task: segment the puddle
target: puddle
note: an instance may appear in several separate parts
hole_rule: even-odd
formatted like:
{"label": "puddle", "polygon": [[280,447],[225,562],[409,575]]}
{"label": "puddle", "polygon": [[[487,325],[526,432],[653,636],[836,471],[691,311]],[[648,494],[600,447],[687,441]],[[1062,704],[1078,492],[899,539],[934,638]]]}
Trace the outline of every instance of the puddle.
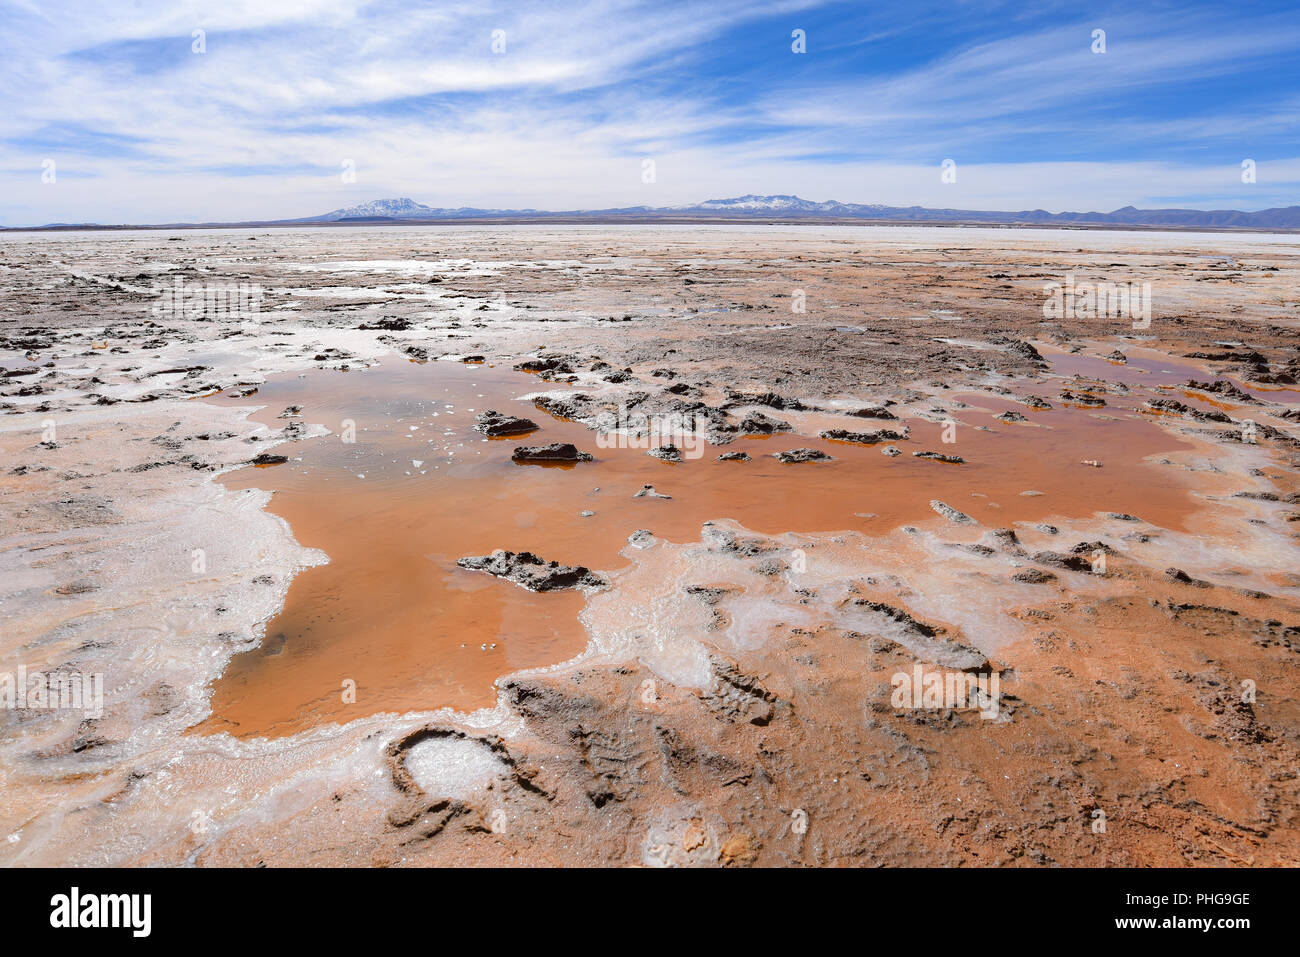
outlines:
{"label": "puddle", "polygon": [[[1195,507],[1184,470],[1142,460],[1189,447],[1136,413],[1112,404],[1099,412],[1061,407],[1036,413],[1017,403],[978,394],[951,397],[981,408],[958,410],[957,443],[941,443],[942,423],[907,417],[912,433],[894,459],[871,447],[788,434],[707,448],[703,458],[669,465],[637,449],[601,449],[590,429],[555,418],[516,398],[548,384],[511,370],[446,362],[415,364],[393,356],[368,370],[325,370],[268,379],[253,398],[205,400],[230,405],[266,404],[253,418],[276,430],[293,421],[327,426],[334,434],[277,446],[291,461],[271,468],[244,468],[222,477],[227,487],[272,489],[271,511],[288,521],[298,542],[328,554],[330,563],[299,572],[259,648],[237,655],[213,688],[212,715],[200,731],[275,736],[375,713],[453,707],[466,710],[495,705],[494,679],[510,671],[559,663],[581,653],[588,639],[578,616],[587,602],[579,592],[532,593],[514,584],[456,566],[456,559],[504,548],[607,571],[625,568],[629,534],[647,528],[661,541],[697,542],[706,521],[729,519],[764,535],[849,531],[882,538],[903,525],[937,522],[929,501],[938,498],[982,523],[970,533],[1057,516],[1087,518],[1098,512],[1125,512],[1170,529],[1181,529]],[[597,458],[566,469],[515,464],[509,456],[516,445],[572,442]],[[527,437],[489,439],[472,430],[476,413],[489,409],[528,416],[542,427]],[[783,465],[772,453],[803,447],[822,449],[835,461]],[[917,458],[913,450],[962,455],[961,466]],[[844,429],[875,429],[877,421],[835,417]],[[1004,423],[992,417],[1009,409],[1028,416],[1027,423]],[[717,461],[718,453],[748,451],[749,462]],[[672,499],[633,497],[647,483]],[[344,703],[343,681],[356,682],[356,703]],[[277,418],[292,404],[303,407],[300,419]],[[342,441],[349,422],[355,425],[355,443]],[[1084,459],[1102,460],[1102,469],[1083,465]]]}
{"label": "puddle", "polygon": [[1261,386],[1247,383],[1236,376],[1215,372],[1210,366],[1191,359],[1175,359],[1142,349],[1126,349],[1127,361],[1121,363],[1096,354],[1066,352],[1038,343],[1040,351],[1051,363],[1053,373],[1066,377],[1098,378],[1131,386],[1152,387],[1159,385],[1172,388],[1183,386],[1190,379],[1201,381],[1227,380],[1253,397],[1274,401],[1289,401],[1288,397],[1277,393],[1300,393],[1295,386]]}

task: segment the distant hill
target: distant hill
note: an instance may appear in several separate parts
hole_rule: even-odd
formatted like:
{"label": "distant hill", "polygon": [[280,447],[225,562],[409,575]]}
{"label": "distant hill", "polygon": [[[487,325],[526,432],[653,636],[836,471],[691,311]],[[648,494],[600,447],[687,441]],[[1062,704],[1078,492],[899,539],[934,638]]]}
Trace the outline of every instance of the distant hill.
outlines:
{"label": "distant hill", "polygon": [[1021,224],[1032,225],[1207,228],[1212,229],[1300,229],[1300,205],[1259,211],[1172,209],[1139,210],[1131,205],[1111,212],[990,211],[852,204],[835,201],[810,201],[794,195],[752,195],[710,200],[701,203],[662,207],[637,206],[594,210],[545,211],[533,209],[438,208],[420,204],[409,198],[381,199],[286,223],[324,223],[473,220],[607,220],[630,219],[669,221],[676,219],[815,221],[863,220],[876,222]]}
{"label": "distant hill", "polygon": [[285,221],[294,223],[411,220],[423,221],[508,216],[547,215],[543,211],[529,209],[519,210],[484,209],[466,207],[456,208],[434,208],[416,202],[409,198],[373,200],[369,202],[336,210],[317,216]]}
{"label": "distant hill", "polygon": [[672,207],[675,212],[715,213],[746,217],[788,216],[798,218],[860,219],[907,222],[980,222],[994,224],[1147,226],[1265,229],[1300,229],[1300,206],[1269,209],[1256,212],[1229,210],[1162,209],[1142,210],[1129,206],[1110,212],[1073,212],[1051,213],[1043,209],[1018,211],[990,211],[852,204],[834,201],[816,202],[789,195],[748,195],[729,199],[710,200],[696,205]]}
{"label": "distant hill", "polygon": [[[1109,212],[992,211],[903,207],[807,200],[793,195],[752,195],[708,200],[700,203],[663,207],[638,206],[592,210],[549,211],[533,209],[447,208],[427,206],[405,197],[375,200],[300,219],[230,223],[152,224],[160,228],[239,226],[243,227],[324,224],[356,225],[369,224],[459,222],[722,222],[751,221],[796,223],[815,222],[847,222],[1011,225],[1110,228],[1161,228],[1227,230],[1300,230],[1300,205],[1249,212],[1235,210],[1143,209],[1128,206]],[[40,229],[123,229],[131,225],[51,224]]]}

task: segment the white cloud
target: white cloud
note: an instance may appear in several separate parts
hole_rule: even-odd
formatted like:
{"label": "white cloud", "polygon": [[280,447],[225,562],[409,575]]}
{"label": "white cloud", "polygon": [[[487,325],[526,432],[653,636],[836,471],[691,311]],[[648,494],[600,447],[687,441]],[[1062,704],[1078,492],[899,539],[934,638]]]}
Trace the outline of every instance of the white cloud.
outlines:
{"label": "white cloud", "polygon": [[[1264,96],[1237,114],[1165,120],[1126,128],[1078,128],[1075,120],[1100,104],[1176,75],[1230,73],[1242,59],[1296,47],[1296,31],[1257,17],[1212,35],[1193,17],[1157,33],[1140,17],[1113,20],[1104,59],[1087,54],[1087,31],[1072,25],[962,47],[946,58],[850,84],[834,77],[773,84],[742,97],[721,93],[700,65],[716,57],[722,74],[738,52],[715,44],[737,26],[786,12],[794,16],[817,4],[720,2],[670,7],[644,0],[567,0],[557,3],[446,3],[408,11],[396,4],[335,0],[144,3],[119,9],[83,2],[46,4],[26,0],[0,21],[0,80],[11,93],[0,123],[0,222],[237,220],[303,216],[381,196],[409,195],[430,205],[565,208],[674,204],[751,192],[781,192],[856,202],[977,208],[1105,209],[1123,205],[1221,205],[1252,208],[1295,202],[1296,161],[1260,156],[1259,182],[1246,188],[1229,161],[1046,161],[1054,137],[1072,133],[1111,143],[1116,157],[1137,142],[1204,142],[1211,127],[1243,140],[1286,131],[1297,100]],[[958,184],[940,184],[937,162],[950,154],[959,161]],[[1029,136],[1040,147],[1022,158],[993,146]],[[642,184],[639,165],[646,155],[657,160],[658,183]],[[207,29],[207,54],[190,54],[190,30]],[[39,182],[46,157],[58,162],[57,184]],[[490,52],[493,29],[506,30],[506,55]],[[356,163],[356,183],[339,179],[343,160]],[[1056,51],[1077,39],[1081,53],[1065,58]],[[893,42],[895,27],[884,26],[874,42]],[[774,74],[786,63],[759,64]]]}

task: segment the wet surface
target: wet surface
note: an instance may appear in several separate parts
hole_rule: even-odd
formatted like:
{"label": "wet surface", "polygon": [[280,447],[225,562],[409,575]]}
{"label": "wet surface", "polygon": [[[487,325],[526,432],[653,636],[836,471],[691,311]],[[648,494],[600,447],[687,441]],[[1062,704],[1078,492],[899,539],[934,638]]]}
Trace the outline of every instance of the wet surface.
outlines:
{"label": "wet surface", "polygon": [[[1300,393],[1300,388],[1282,385],[1268,386],[1247,382],[1236,376],[1224,375],[1193,359],[1173,358],[1148,349],[1130,349],[1125,352],[1126,361],[1122,362],[1086,351],[1074,353],[1043,346],[1042,353],[1051,360],[1053,372],[1059,376],[1092,378],[1121,383],[1130,387],[1173,388],[1185,385],[1188,380],[1207,381],[1226,380],[1252,397],[1272,401],[1289,401]],[[1219,350],[1221,355],[1229,350]]]}
{"label": "wet surface", "polygon": [[[5,234],[0,366],[41,369],[0,387],[5,533],[0,544],[0,648],[7,664],[105,675],[105,715],[29,710],[12,718],[0,743],[0,860],[8,866],[620,866],[664,862],[772,866],[1292,866],[1300,857],[1297,778],[1300,494],[1293,389],[1262,384],[1300,375],[1297,238],[1060,230],[754,226],[730,227],[437,227]],[[438,397],[457,357],[484,355],[494,377],[543,348],[575,355],[580,390],[604,389],[595,361],[631,371],[628,392],[687,382],[717,406],[721,389],[896,407],[915,431],[899,448],[957,452],[968,464],[949,466],[787,435],[717,449],[825,448],[837,461],[819,464],[656,462],[639,451],[607,452],[522,402],[512,407],[544,427],[518,445],[572,438],[598,459],[571,469],[510,466],[507,439],[461,492],[405,465],[346,459],[338,435],[346,412],[373,443],[383,438],[359,407],[404,394]],[[931,660],[887,619],[841,601],[851,588],[980,649],[1002,673],[1006,722],[890,706],[890,678]],[[534,594],[449,562],[499,545],[604,567],[615,587],[592,595]],[[172,263],[188,281],[259,282],[266,292],[259,322],[218,315],[150,323],[147,279]],[[1127,319],[1042,318],[1043,285],[1070,272],[1096,280],[1154,283],[1154,322],[1140,337]],[[270,402],[264,423],[296,401],[333,436],[271,447],[244,411]],[[500,706],[486,712],[376,711],[492,699],[490,681],[515,661],[560,659],[585,643],[590,655],[542,673],[509,674]],[[696,520],[711,513],[771,531],[751,557],[706,544]],[[1243,443],[1239,425],[1137,411],[1152,392],[1188,406],[1259,422],[1259,444]],[[1115,549],[1105,574],[1068,570],[1034,556],[1101,540]],[[880,426],[838,414],[766,411],[803,431]],[[1135,436],[1165,446],[1139,471],[1111,447],[1140,414]],[[1015,341],[1032,341],[1047,359],[1076,348],[1090,365],[1047,374]],[[1184,390],[1186,378],[1238,382],[1264,404]],[[313,588],[348,628],[303,632]],[[972,549],[1014,513],[1023,551]],[[955,447],[918,417],[940,404],[960,422]],[[261,492],[230,494],[221,482],[287,488],[301,471],[303,501]],[[297,538],[326,550],[339,570],[333,590],[314,583],[321,569]],[[985,524],[956,526],[928,509],[931,494]],[[1186,531],[1096,517],[1093,505],[1179,525]],[[990,386],[1050,400],[1050,412],[981,393]],[[1021,499],[1058,468],[1079,485]],[[651,528],[658,544],[618,554],[624,533]],[[230,472],[263,450],[303,460]],[[1105,398],[1097,410],[1065,409],[1061,390]],[[214,690],[220,725],[240,736],[192,733],[209,715]],[[630,499],[645,474],[673,500]],[[983,488],[922,485],[984,472]],[[405,372],[391,353],[445,361]],[[1188,481],[1192,511],[1161,484]],[[809,813],[807,835],[792,833],[790,808]],[[806,571],[768,572],[805,551]],[[1231,278],[1198,253],[1231,255]],[[344,678],[358,680],[356,705],[339,700]],[[1236,695],[1247,678],[1261,691],[1255,706]],[[1093,810],[1106,809],[1111,833],[1093,833]],[[807,291],[807,313],[791,312],[791,289]],[[337,272],[336,263],[375,263],[374,271]],[[1067,420],[1097,429],[1072,443]],[[400,521],[414,522],[424,541],[406,542]],[[506,756],[529,780],[498,773]],[[995,421],[1005,407],[1029,421]]]}
{"label": "wet surface", "polygon": [[[601,448],[585,425],[552,417],[517,398],[549,384],[508,369],[443,362],[419,364],[392,357],[376,367],[271,379],[251,399],[266,406],[253,417],[274,429],[296,421],[327,426],[334,434],[278,446],[288,464],[239,470],[223,478],[228,487],[274,490],[270,510],[288,520],[298,541],[328,554],[330,563],[300,572],[260,648],[238,655],[213,689],[213,716],[201,729],[245,736],[291,734],[325,721],[443,706],[467,709],[494,705],[493,679],[510,671],[559,663],[583,651],[587,638],[577,617],[585,598],[577,592],[539,594],[455,565],[457,559],[502,548],[602,570],[622,569],[628,535],[642,528],[671,541],[695,541],[705,521],[730,518],[759,533],[856,531],[882,536],[903,524],[935,522],[930,500],[941,499],[991,528],[1055,517],[1120,511],[1169,528],[1180,528],[1194,507],[1183,472],[1142,460],[1188,446],[1125,408],[1031,410],[1019,402],[972,393],[944,399],[958,423],[955,443],[942,442],[943,423],[902,415],[912,432],[899,457],[885,457],[882,445],[864,446],[790,433],[706,447],[701,458],[668,465],[638,448]],[[565,468],[520,465],[509,459],[515,445],[571,442],[597,459]],[[542,427],[529,435],[490,440],[472,430],[476,413],[489,409],[528,416]],[[784,416],[811,435],[831,422],[856,431],[883,423],[815,412],[802,426],[798,416]],[[771,456],[778,451],[805,447],[827,451],[834,461],[783,465]],[[964,465],[913,457],[914,450],[960,454]],[[992,416],[1019,410],[1029,421],[1005,424]],[[717,461],[719,453],[748,451],[749,462]],[[671,499],[634,497],[648,483]],[[356,682],[356,703],[344,700],[344,680]],[[279,418],[282,409],[301,405],[301,418]]]}

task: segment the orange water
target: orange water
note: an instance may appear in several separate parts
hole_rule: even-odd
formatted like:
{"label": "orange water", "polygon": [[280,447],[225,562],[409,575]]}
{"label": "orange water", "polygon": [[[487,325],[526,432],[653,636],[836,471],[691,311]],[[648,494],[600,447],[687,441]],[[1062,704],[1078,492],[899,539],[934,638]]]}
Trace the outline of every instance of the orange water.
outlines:
{"label": "orange water", "polygon": [[[993,528],[1052,515],[1087,516],[1098,511],[1128,512],[1165,527],[1180,528],[1193,507],[1180,471],[1148,465],[1143,457],[1186,447],[1142,416],[1114,404],[1096,413],[1062,407],[1051,389],[1037,388],[1056,408],[1044,412],[981,395],[952,396],[989,411],[961,410],[957,443],[943,445],[938,424],[910,418],[911,436],[896,459],[866,447],[789,434],[740,440],[678,465],[660,462],[639,449],[600,449],[586,426],[547,415],[515,397],[547,386],[533,377],[503,369],[441,362],[417,365],[394,357],[369,370],[323,371],[271,380],[256,395],[225,404],[267,403],[255,418],[278,429],[282,408],[302,405],[302,422],[326,424],[336,434],[280,446],[289,464],[238,470],[223,479],[229,487],[274,490],[270,509],[288,520],[298,541],[329,554],[330,564],[305,570],[293,580],[283,612],[269,623],[262,646],[237,656],[213,689],[213,715],[201,730],[273,736],[370,714],[450,706],[467,709],[495,704],[494,679],[516,669],[557,663],[583,650],[586,638],[577,616],[584,598],[575,592],[535,594],[511,583],[457,567],[456,559],[504,548],[598,569],[619,569],[628,534],[643,528],[672,541],[696,540],[703,522],[728,517],[762,533],[854,531],[881,535],[901,524],[936,520],[928,502],[939,498]],[[515,464],[509,457],[514,446],[559,441],[595,453],[596,461],[562,469]],[[490,440],[471,430],[475,413],[490,409],[529,416],[542,427],[530,436]],[[777,451],[805,446],[824,449],[836,458],[830,463],[782,464],[770,456]],[[914,449],[960,454],[967,462],[956,466],[912,457]],[[844,418],[835,423],[856,432],[899,424]],[[1004,424],[991,417],[1007,408],[1023,412],[1033,424]],[[673,497],[669,501],[632,496],[646,483]],[[748,450],[750,462],[717,462],[719,452]],[[345,419],[356,423],[356,443],[342,442]],[[356,682],[356,703],[343,701],[343,681]],[[1102,460],[1103,468],[1084,467],[1082,459]]]}

